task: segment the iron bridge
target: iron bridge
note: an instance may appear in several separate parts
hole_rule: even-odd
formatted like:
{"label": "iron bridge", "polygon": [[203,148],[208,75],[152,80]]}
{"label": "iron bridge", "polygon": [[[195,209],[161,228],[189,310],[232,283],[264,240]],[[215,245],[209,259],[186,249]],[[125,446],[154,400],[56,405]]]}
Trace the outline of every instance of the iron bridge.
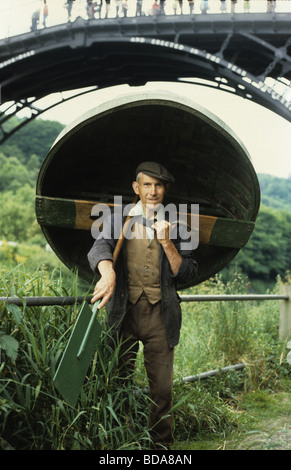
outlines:
{"label": "iron bridge", "polygon": [[[191,15],[122,18],[87,20],[79,17],[73,22],[11,37],[0,41],[0,70],[1,104],[0,124],[1,128],[0,143],[4,141],[20,127],[50,108],[38,106],[38,100],[51,94],[59,92],[60,98],[54,105],[83,93],[120,84],[139,86],[151,81],[184,82],[200,84],[229,92],[255,102],[291,121],[291,13],[278,13],[271,15],[264,13]],[[30,117],[15,128],[7,130],[6,122],[23,108],[30,108]],[[66,91],[73,91],[68,98],[63,96]]]}

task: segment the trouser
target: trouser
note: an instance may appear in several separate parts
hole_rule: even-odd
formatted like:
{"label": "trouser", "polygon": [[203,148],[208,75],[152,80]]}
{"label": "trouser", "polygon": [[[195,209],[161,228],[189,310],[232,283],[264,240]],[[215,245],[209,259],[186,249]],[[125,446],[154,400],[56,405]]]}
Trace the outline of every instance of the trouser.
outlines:
{"label": "trouser", "polygon": [[161,311],[161,301],[154,305],[150,304],[145,295],[142,295],[135,305],[129,303],[129,308],[122,323],[121,330],[122,348],[121,355],[121,359],[128,372],[132,375],[134,368],[134,360],[138,351],[138,340],[143,343],[144,364],[148,376],[151,402],[149,423],[151,438],[156,445],[161,444],[167,446],[173,444],[172,424],[172,420],[169,414],[172,404],[173,365],[174,355],[174,348],[169,348],[166,336],[165,327],[162,320]]}

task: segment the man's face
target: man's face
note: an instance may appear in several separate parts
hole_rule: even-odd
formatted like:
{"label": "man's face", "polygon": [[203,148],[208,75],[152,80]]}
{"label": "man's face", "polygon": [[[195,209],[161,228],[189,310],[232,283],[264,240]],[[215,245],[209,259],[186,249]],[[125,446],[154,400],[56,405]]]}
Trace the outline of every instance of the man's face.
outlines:
{"label": "man's face", "polygon": [[145,208],[148,205],[152,206],[163,203],[164,196],[167,191],[167,186],[160,180],[150,176],[142,173],[141,178],[140,176],[139,182],[134,181],[132,185],[135,193],[139,196],[142,203]]}

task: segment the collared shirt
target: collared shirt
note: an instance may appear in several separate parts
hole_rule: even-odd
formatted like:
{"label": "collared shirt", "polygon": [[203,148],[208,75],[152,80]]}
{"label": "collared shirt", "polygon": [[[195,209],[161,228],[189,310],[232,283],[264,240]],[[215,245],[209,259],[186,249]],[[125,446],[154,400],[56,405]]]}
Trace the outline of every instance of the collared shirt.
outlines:
{"label": "collared shirt", "polygon": [[130,217],[135,217],[142,216],[145,221],[144,225],[146,226],[146,233],[148,240],[152,241],[154,237],[154,230],[152,226],[155,221],[160,221],[165,220],[165,213],[163,204],[158,204],[155,209],[149,206],[149,214],[150,218],[147,218],[144,208],[140,199],[134,206],[130,209],[129,214]]}

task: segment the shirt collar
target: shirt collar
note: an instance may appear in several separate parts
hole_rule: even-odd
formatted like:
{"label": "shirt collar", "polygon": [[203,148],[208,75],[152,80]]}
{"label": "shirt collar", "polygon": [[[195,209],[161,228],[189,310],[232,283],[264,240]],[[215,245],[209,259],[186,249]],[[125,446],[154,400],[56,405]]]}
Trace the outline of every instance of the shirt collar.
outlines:
{"label": "shirt collar", "polygon": [[[130,217],[139,216],[146,218],[145,212],[142,203],[140,199],[134,206],[130,209],[129,214]],[[164,206],[161,203],[158,208],[156,218],[159,222],[159,220],[164,220],[165,216]]]}
{"label": "shirt collar", "polygon": [[[146,219],[145,213],[141,202],[140,199],[136,205],[130,209],[129,214],[130,217],[142,217],[143,225],[145,225],[146,229],[147,238],[151,241],[153,240],[154,236],[154,229],[152,228],[153,222],[153,220],[148,221],[148,219]],[[164,206],[160,204],[156,215],[155,220],[159,221],[165,219],[165,215]]]}

